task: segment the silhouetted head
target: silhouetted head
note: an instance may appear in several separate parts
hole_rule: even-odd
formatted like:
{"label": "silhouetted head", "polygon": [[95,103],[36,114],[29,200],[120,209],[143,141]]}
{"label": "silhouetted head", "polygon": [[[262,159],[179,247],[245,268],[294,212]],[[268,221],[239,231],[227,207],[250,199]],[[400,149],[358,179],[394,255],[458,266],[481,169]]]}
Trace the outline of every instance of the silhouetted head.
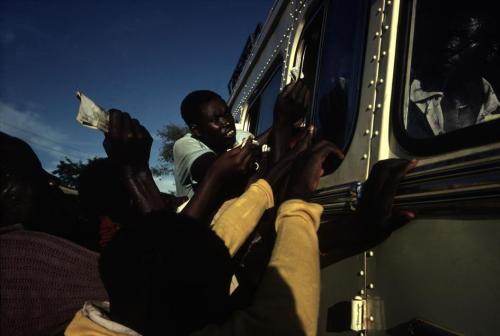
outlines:
{"label": "silhouetted head", "polygon": [[[46,228],[50,225],[56,225],[56,222],[62,222],[66,220],[62,205],[64,195],[58,187],[56,178],[45,171],[42,167],[40,161],[30,146],[22,140],[0,132],[0,169],[0,225],[4,226],[16,224],[22,224],[27,228],[43,231],[42,226]],[[56,234],[61,232],[51,232]]]}
{"label": "silhouetted head", "polygon": [[132,211],[131,201],[127,190],[121,181],[113,164],[108,158],[99,158],[89,162],[87,166],[83,169],[78,179],[78,189],[82,210],[88,215],[97,217],[102,216],[107,216],[117,223],[122,223],[128,220]]}
{"label": "silhouetted head", "polygon": [[140,224],[120,230],[101,254],[99,268],[102,280],[110,298],[111,318],[145,335],[157,335],[168,330],[168,334],[185,335],[210,323],[220,322],[226,318],[229,310],[229,288],[232,271],[229,253],[223,242],[212,230],[186,217],[170,212],[163,212],[146,217]]}
{"label": "silhouetted head", "polygon": [[189,127],[193,136],[199,139],[212,149],[217,152],[221,153],[233,146],[236,138],[236,132],[234,119],[225,102],[219,95],[211,91],[205,90],[193,91],[185,97],[181,105],[181,114],[184,120]]}

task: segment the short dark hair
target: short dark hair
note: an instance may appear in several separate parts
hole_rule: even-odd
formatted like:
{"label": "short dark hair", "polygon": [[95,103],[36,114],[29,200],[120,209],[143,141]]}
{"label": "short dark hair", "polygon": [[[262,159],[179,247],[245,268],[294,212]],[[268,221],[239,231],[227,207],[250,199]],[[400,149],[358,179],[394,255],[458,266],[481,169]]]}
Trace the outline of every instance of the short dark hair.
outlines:
{"label": "short dark hair", "polygon": [[126,209],[130,208],[130,200],[127,190],[117,173],[118,168],[107,158],[97,158],[89,162],[82,170],[78,178],[78,188],[80,203],[85,214],[92,216],[101,216],[105,215],[110,217],[115,221],[120,222],[127,214]]}
{"label": "short dark hair", "polygon": [[198,122],[199,115],[201,106],[206,103],[214,99],[218,99],[223,100],[220,95],[212,91],[208,90],[198,90],[190,93],[184,98],[181,104],[181,113],[182,117],[188,126]]}
{"label": "short dark hair", "polygon": [[99,260],[99,270],[102,281],[110,299],[111,313],[130,309],[145,311],[144,330],[137,330],[145,335],[157,335],[166,324],[175,335],[188,334],[210,323],[218,323],[226,318],[229,311],[229,287],[233,268],[229,252],[224,243],[210,228],[185,216],[168,211],[164,211],[144,217],[140,224],[121,229],[103,251]]}

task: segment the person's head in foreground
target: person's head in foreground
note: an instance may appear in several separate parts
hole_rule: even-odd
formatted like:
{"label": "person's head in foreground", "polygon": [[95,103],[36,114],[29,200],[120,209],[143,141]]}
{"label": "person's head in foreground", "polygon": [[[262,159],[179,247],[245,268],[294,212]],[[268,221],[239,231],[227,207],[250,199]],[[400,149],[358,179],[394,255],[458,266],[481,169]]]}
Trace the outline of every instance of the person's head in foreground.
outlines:
{"label": "person's head in foreground", "polygon": [[101,277],[110,299],[110,319],[124,325],[144,335],[158,335],[162,332],[174,335],[183,335],[199,329],[210,323],[222,322],[227,317],[229,306],[229,288],[232,271],[229,253],[222,240],[210,229],[184,216],[165,212],[150,217],[138,227],[132,227],[121,230],[102,253],[99,266]]}

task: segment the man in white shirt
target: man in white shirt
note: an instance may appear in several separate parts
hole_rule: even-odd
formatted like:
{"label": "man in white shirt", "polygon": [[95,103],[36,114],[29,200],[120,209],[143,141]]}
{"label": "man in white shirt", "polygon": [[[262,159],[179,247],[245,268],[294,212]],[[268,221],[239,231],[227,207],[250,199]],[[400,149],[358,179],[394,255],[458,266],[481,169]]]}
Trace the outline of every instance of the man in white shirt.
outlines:
{"label": "man in white shirt", "polygon": [[176,142],[173,149],[174,163],[174,174],[176,185],[176,196],[183,196],[192,197],[197,185],[202,179],[208,169],[217,157],[249,137],[254,137],[251,133],[236,129],[234,119],[225,101],[217,93],[207,90],[199,90],[188,94],[184,99],[181,105],[181,115],[191,131]]}

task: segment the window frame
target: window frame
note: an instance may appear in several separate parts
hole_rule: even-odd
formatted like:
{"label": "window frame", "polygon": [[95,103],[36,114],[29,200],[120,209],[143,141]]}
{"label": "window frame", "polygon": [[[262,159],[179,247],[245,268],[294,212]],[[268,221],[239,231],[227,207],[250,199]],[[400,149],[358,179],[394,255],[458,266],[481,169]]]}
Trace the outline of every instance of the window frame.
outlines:
{"label": "window frame", "polygon": [[321,57],[324,45],[325,25],[327,17],[329,4],[331,0],[323,0],[308,9],[304,16],[303,21],[305,22],[297,40],[297,46],[294,52],[293,57],[290,61],[291,66],[290,69],[296,69],[300,70],[299,77],[303,70],[304,64],[305,51],[307,51],[307,47],[305,43],[304,35],[306,34],[318,15],[322,14],[321,23],[320,40],[319,40],[316,60],[316,68],[313,80],[314,85],[311,89],[311,99],[310,112],[305,119],[306,125],[314,124],[314,118],[316,111],[315,111],[317,96],[317,90],[321,61]]}
{"label": "window frame", "polygon": [[[278,54],[265,74],[257,87],[254,91],[251,96],[248,100],[247,115],[246,117],[248,121],[248,130],[257,137],[260,134],[254,134],[259,125],[260,117],[261,110],[259,108],[259,112],[257,116],[253,115],[252,110],[253,105],[259,100],[263,92],[265,91],[273,77],[278,73],[282,76],[283,72],[285,68],[283,65],[283,56],[280,54]],[[265,133],[272,128],[272,124],[271,127],[267,128],[266,130],[262,130],[261,134]],[[272,112],[274,112],[274,108]]]}
{"label": "window frame", "polygon": [[497,142],[500,140],[500,119],[490,121],[471,126],[448,133],[428,138],[420,139],[411,137],[407,132],[404,126],[404,112],[406,100],[407,77],[410,75],[408,70],[411,65],[411,61],[412,55],[410,55],[413,41],[412,30],[412,22],[415,18],[416,13],[415,9],[417,0],[402,1],[400,6],[395,61],[390,116],[392,132],[398,144],[411,154],[422,156],[436,155],[458,150],[470,148]]}

